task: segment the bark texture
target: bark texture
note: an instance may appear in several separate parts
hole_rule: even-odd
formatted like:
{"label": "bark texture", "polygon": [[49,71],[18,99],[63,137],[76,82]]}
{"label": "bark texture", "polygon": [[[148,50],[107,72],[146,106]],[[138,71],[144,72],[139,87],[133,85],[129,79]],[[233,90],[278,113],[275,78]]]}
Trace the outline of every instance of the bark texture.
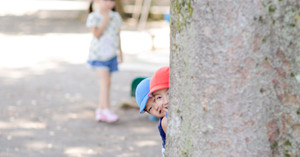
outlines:
{"label": "bark texture", "polygon": [[300,0],[247,0],[243,1],[231,0],[171,0],[171,40],[170,85],[170,105],[168,119],[166,157],[199,157],[226,156],[244,157],[271,156],[296,157],[300,156],[300,18]]}

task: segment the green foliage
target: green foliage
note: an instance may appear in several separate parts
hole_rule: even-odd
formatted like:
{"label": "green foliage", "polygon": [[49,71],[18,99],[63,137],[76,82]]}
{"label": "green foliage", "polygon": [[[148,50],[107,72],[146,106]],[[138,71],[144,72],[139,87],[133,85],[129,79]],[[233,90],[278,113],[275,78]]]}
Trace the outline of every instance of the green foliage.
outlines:
{"label": "green foliage", "polygon": [[269,62],[269,58],[267,57],[265,57],[265,61],[268,62]]}
{"label": "green foliage", "polygon": [[186,0],[184,1],[180,0],[176,0],[174,3],[174,7],[172,7],[172,10],[174,14],[175,14],[177,19],[173,20],[176,22],[171,24],[175,24],[176,28],[176,30],[180,31],[186,24],[190,23],[190,22],[192,18],[194,9],[191,0]]}
{"label": "green foliage", "polygon": [[288,26],[292,27],[296,27],[296,24],[293,23]]}
{"label": "green foliage", "polygon": [[269,11],[270,13],[274,13],[276,11],[276,7],[275,7],[271,5],[269,7]]}
{"label": "green foliage", "polygon": [[284,143],[284,145],[289,146],[291,146],[291,144],[289,140],[286,140]]}
{"label": "green foliage", "polygon": [[278,142],[276,140],[271,147],[273,149],[277,149],[278,147]]}
{"label": "green foliage", "polygon": [[291,77],[295,77],[295,75],[292,71],[290,75]]}
{"label": "green foliage", "polygon": [[289,150],[285,150],[285,157],[290,157],[290,155],[288,151]]}
{"label": "green foliage", "polygon": [[267,40],[267,38],[265,36],[262,41],[264,44]]}
{"label": "green foliage", "polygon": [[188,1],[188,6],[187,4],[188,8],[188,10],[187,8],[189,15],[189,17],[192,18],[193,12],[193,8],[190,1],[189,3]]}

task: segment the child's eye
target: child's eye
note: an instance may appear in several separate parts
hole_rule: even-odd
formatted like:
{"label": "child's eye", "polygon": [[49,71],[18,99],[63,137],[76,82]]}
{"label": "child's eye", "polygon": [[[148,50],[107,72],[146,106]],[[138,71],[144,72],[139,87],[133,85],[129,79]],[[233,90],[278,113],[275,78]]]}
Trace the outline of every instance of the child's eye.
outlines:
{"label": "child's eye", "polygon": [[148,112],[150,112],[152,108],[151,106],[148,110]]}

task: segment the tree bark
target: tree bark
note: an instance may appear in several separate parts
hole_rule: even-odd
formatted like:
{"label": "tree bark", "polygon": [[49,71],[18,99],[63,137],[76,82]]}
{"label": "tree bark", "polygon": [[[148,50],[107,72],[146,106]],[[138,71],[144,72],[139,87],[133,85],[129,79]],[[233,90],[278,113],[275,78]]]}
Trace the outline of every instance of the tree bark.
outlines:
{"label": "tree bark", "polygon": [[242,157],[273,156],[296,157],[300,156],[300,15],[300,0],[278,0],[274,1],[264,0],[247,0],[243,1],[225,0],[171,0],[171,41],[170,76],[170,103],[168,121],[166,149],[166,157],[207,157],[226,156]]}

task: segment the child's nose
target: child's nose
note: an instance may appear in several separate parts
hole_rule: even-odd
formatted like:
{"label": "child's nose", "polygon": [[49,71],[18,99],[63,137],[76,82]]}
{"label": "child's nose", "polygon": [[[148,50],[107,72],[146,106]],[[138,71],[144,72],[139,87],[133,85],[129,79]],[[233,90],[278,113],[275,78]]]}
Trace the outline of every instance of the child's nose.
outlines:
{"label": "child's nose", "polygon": [[160,105],[155,104],[157,105],[155,105],[156,110],[159,110],[160,109]]}

